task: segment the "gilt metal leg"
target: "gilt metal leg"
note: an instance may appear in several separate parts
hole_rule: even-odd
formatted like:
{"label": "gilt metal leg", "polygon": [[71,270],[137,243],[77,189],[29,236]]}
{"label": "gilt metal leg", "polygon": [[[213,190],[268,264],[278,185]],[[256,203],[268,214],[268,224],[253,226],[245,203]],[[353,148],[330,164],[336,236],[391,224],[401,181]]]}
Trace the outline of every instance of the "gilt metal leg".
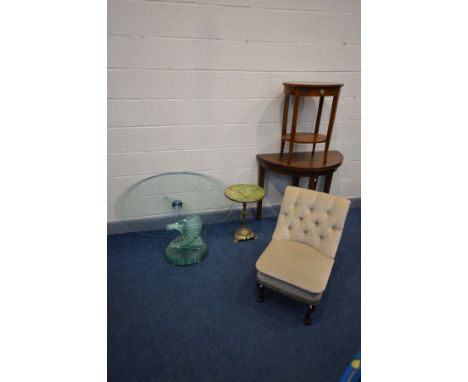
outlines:
{"label": "gilt metal leg", "polygon": [[245,203],[243,203],[242,216],[242,225],[245,226],[246,226],[247,213],[247,209],[246,208],[247,204]]}
{"label": "gilt metal leg", "polygon": [[310,317],[313,312],[315,311],[316,307],[315,305],[308,304],[307,307],[306,314],[305,312],[305,317],[304,321],[305,325],[310,326],[312,323],[312,321]]}
{"label": "gilt metal leg", "polygon": [[258,295],[257,296],[257,302],[261,303],[262,302],[264,301],[264,286],[261,284],[257,282]]}
{"label": "gilt metal leg", "polygon": [[240,241],[252,239],[256,239],[256,235],[246,224],[247,218],[247,214],[246,203],[243,203],[242,216],[242,225],[235,231],[234,236],[234,242],[236,243]]}

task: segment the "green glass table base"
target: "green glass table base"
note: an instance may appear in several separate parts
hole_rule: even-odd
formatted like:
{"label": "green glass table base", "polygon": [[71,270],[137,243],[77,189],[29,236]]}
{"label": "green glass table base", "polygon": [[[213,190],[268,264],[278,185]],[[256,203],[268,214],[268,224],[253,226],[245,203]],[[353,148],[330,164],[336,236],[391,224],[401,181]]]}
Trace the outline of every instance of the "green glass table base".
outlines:
{"label": "green glass table base", "polygon": [[167,247],[164,254],[166,260],[173,265],[189,265],[201,262],[208,252],[208,246],[201,236],[202,224],[201,220],[199,216],[191,216],[172,224],[166,226],[166,230],[177,230],[182,234],[172,241]]}

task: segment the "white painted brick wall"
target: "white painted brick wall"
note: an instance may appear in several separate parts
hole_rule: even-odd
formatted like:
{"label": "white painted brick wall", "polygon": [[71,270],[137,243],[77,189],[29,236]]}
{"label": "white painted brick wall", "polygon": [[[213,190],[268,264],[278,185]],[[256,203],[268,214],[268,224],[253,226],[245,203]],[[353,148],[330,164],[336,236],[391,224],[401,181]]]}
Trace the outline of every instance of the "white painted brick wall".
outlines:
{"label": "white painted brick wall", "polygon": [[[332,193],[348,197],[360,197],[360,0],[173,0],[160,1],[140,0],[108,0],[108,220],[114,220],[116,201],[125,189],[148,176],[171,171],[196,171],[212,175],[227,184],[242,182],[257,183],[256,154],[279,151],[280,142],[283,81],[336,81],[344,83],[333,134],[332,148],[344,153],[345,161],[333,178]],[[266,181],[267,198],[264,204],[279,203],[289,178],[267,172]],[[299,130],[311,130],[317,105],[308,99],[301,107]],[[325,105],[322,129],[326,126],[330,105],[329,101]],[[308,150],[311,146],[297,145],[298,150]]]}

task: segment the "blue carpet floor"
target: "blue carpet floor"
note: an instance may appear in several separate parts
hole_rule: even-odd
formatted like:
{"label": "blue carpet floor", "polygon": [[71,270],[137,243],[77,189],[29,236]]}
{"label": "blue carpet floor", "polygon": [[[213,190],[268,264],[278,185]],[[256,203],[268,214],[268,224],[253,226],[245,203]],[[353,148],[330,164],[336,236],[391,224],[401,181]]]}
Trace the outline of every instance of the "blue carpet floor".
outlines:
{"label": "blue carpet floor", "polygon": [[249,221],[249,225],[258,234],[258,239],[235,244],[231,239],[238,222],[204,227],[204,237],[209,246],[209,253],[202,263],[186,267],[170,266],[163,257],[163,251],[168,242],[177,236],[177,231],[159,231],[150,236],[130,234],[108,236],[108,378],[110,382],[152,381],[159,382],[213,381],[272,382],[279,381],[336,382],[360,347],[360,208],[352,208],[349,213],[331,277],[323,299],[312,316],[313,324],[309,328],[303,324],[305,305],[267,290],[264,303],[256,303],[255,262],[270,240],[276,223],[276,218]]}

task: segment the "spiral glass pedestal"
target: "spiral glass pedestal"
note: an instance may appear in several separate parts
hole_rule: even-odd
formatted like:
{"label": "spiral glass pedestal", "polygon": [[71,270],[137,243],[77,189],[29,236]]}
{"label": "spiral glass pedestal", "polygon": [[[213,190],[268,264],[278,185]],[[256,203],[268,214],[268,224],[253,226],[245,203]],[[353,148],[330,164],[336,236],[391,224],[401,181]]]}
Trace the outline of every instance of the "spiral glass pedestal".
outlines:
{"label": "spiral glass pedestal", "polygon": [[172,224],[166,226],[166,230],[176,230],[180,232],[181,236],[173,240],[166,248],[164,256],[168,262],[174,265],[189,265],[200,262],[207,254],[208,250],[208,246],[201,236],[202,224],[200,216],[190,216]]}
{"label": "spiral glass pedestal", "polygon": [[204,259],[208,252],[208,246],[202,237],[202,233],[214,230],[217,224],[229,219],[234,205],[226,199],[224,195],[225,185],[217,179],[203,174],[184,172],[177,173],[167,173],[146,178],[127,189],[121,196],[117,205],[116,214],[121,224],[127,232],[136,232],[146,235],[157,235],[161,237],[160,230],[165,229],[180,233],[168,245],[164,252],[164,257],[171,265],[189,265],[198,263]]}

